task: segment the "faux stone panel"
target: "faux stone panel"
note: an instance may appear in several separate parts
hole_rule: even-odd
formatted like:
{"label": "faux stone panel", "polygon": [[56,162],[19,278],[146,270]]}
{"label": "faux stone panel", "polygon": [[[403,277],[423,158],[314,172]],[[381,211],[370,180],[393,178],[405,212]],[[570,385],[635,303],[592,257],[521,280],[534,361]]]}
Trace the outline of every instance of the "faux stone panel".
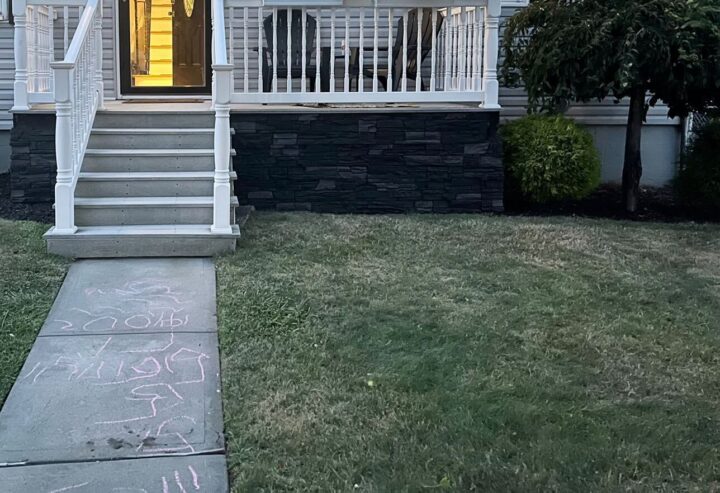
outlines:
{"label": "faux stone panel", "polygon": [[11,196],[13,201],[25,203],[52,203],[54,199],[54,187],[56,175],[55,140],[55,114],[29,114],[14,114],[13,127],[11,131]]}
{"label": "faux stone panel", "polygon": [[230,122],[236,130],[233,146],[237,152],[235,167],[238,177],[235,189],[241,203],[253,205],[259,209],[292,210],[308,210],[320,212],[405,212],[502,211],[504,176],[501,145],[497,132],[500,113],[491,111],[407,112],[379,112],[369,111],[341,112],[233,113]]}

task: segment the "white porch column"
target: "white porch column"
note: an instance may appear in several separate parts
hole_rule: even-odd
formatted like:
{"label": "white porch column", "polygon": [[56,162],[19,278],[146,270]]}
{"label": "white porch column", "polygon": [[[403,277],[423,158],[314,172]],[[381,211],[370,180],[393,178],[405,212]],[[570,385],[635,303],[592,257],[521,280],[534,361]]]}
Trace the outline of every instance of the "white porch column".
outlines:
{"label": "white porch column", "polygon": [[28,81],[27,62],[28,58],[27,53],[27,6],[25,0],[13,0],[14,30],[14,54],[15,70],[14,93],[14,103],[13,110],[28,110]]}
{"label": "white porch column", "polygon": [[71,73],[73,64],[64,62],[53,62],[51,66],[54,72],[55,88],[56,122],[55,142],[56,146],[57,176],[55,191],[55,233],[70,234],[75,233],[77,229],[74,222],[74,195],[73,184],[74,168],[72,143],[73,139],[73,131],[71,122],[72,98],[73,91]]}
{"label": "white porch column", "polygon": [[485,48],[484,57],[485,63],[483,77],[483,86],[485,97],[484,108],[499,109],[499,84],[497,76],[497,70],[499,46],[499,22],[501,14],[501,0],[488,0],[485,12]]}
{"label": "white porch column", "polygon": [[94,26],[96,46],[96,54],[97,58],[96,63],[96,68],[94,76],[95,83],[98,93],[98,97],[97,110],[105,110],[104,101],[103,64],[103,46],[102,33],[103,11],[103,0],[99,0],[95,16]]}
{"label": "white porch column", "polygon": [[214,179],[213,222],[211,229],[212,233],[229,234],[233,232],[230,223],[230,204],[231,198],[230,175],[229,167],[230,163],[230,107],[232,75],[233,66],[228,64],[214,64],[212,68],[214,73],[215,93],[214,109],[215,113],[214,146],[214,160],[215,164]]}

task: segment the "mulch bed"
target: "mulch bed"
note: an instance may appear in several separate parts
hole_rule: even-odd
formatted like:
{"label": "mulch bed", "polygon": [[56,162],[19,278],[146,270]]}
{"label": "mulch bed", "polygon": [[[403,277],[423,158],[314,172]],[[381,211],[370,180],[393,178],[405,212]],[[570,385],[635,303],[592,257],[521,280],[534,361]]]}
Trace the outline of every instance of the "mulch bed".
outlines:
{"label": "mulch bed", "polygon": [[671,187],[656,188],[650,187],[642,187],[639,210],[632,215],[624,211],[622,192],[620,185],[604,185],[584,199],[564,201],[558,203],[539,205],[506,205],[507,214],[526,216],[574,216],[650,222],[686,222],[690,221],[705,222],[720,222],[720,216],[704,214],[684,208],[678,201]]}
{"label": "mulch bed", "polygon": [[[720,217],[702,214],[684,209],[677,201],[671,187],[659,188],[643,187],[639,212],[630,215],[624,211],[622,204],[622,195],[620,187],[615,185],[604,185],[585,199],[541,205],[507,205],[507,214],[525,216],[573,216],[655,222],[685,222],[689,221],[708,222],[720,222]],[[31,220],[44,223],[52,224],[54,220],[54,212],[50,203],[40,204],[25,204],[12,202],[10,198],[10,174],[0,174],[0,218],[15,220]]]}
{"label": "mulch bed", "polygon": [[50,224],[54,223],[54,212],[52,208],[52,203],[34,204],[13,203],[10,198],[10,173],[0,174],[0,218],[11,220],[30,220]]}

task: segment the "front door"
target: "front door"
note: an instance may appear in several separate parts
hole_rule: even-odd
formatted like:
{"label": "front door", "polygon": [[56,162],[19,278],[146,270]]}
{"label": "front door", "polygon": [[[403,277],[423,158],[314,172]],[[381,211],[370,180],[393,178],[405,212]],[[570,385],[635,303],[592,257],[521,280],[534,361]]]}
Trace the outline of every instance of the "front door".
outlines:
{"label": "front door", "polygon": [[121,93],[126,94],[209,94],[211,86],[210,57],[210,0],[119,0],[120,67]]}

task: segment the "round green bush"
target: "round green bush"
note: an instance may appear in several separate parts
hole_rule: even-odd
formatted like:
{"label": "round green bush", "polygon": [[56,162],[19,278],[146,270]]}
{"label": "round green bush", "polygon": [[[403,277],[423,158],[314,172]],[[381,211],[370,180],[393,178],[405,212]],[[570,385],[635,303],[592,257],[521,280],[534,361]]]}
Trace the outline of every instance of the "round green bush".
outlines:
{"label": "round green bush", "polygon": [[[520,194],[523,200],[536,203],[544,203],[585,197],[599,185],[601,164],[600,156],[588,131],[567,118],[560,116],[531,115],[504,125],[501,130],[505,151],[505,164],[509,194]],[[507,197],[512,200],[518,197]]]}
{"label": "round green bush", "polygon": [[682,156],[680,169],[676,183],[676,189],[681,200],[686,207],[710,214],[720,214],[720,120],[713,120],[698,130],[694,136],[687,150]]}

